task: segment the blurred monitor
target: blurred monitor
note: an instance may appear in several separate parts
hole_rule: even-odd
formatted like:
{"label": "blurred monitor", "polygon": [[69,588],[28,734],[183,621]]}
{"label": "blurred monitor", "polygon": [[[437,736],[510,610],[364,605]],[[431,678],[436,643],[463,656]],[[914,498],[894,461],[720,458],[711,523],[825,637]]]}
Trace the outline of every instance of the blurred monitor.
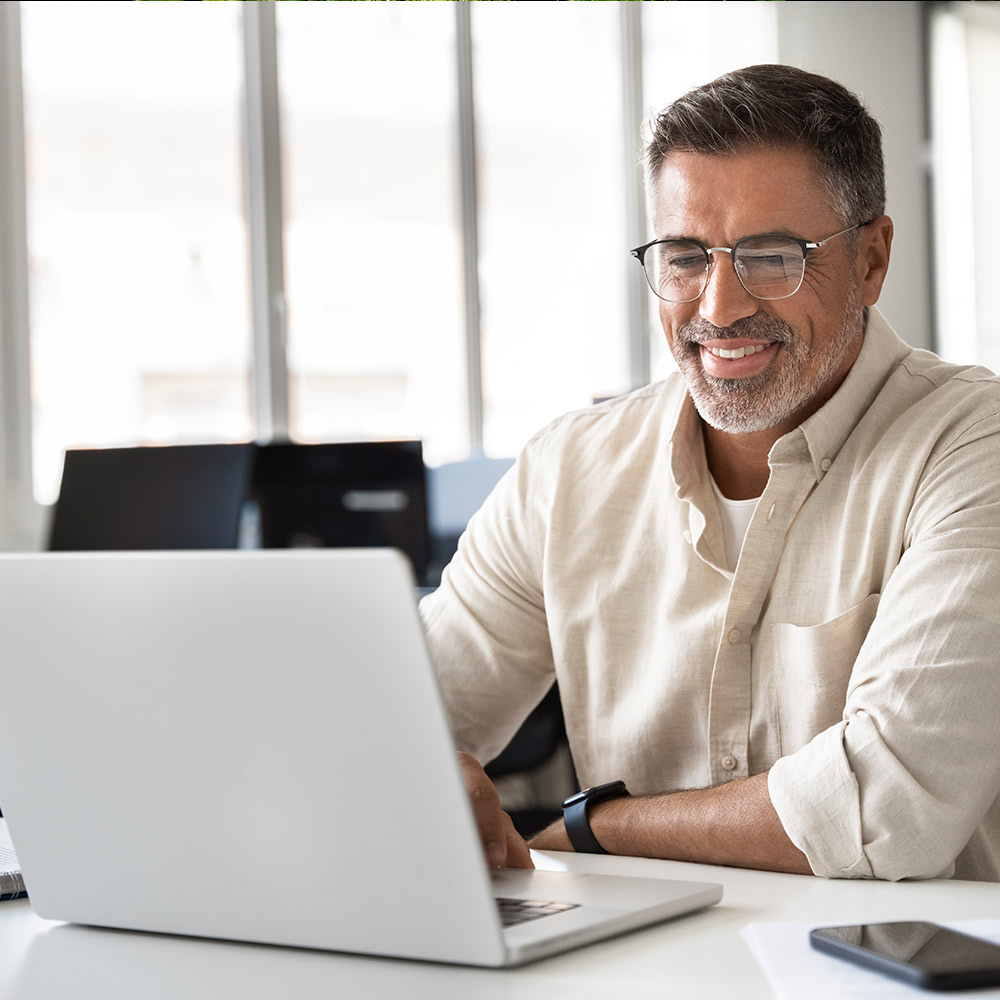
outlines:
{"label": "blurred monitor", "polygon": [[56,551],[186,549],[221,549],[237,547],[242,503],[247,494],[252,469],[253,445],[205,445],[68,450],[65,456],[60,493],[53,512],[49,548]]}
{"label": "blurred monitor", "polygon": [[425,582],[429,551],[425,470],[420,441],[309,444],[230,444],[69,450],[65,457],[60,494],[54,508],[48,548],[55,551],[247,548],[326,547],[395,547],[409,556],[419,582]]}
{"label": "blurred monitor", "polygon": [[419,581],[424,579],[429,552],[425,469],[421,441],[391,441],[305,445],[295,444],[272,444],[256,447],[249,499],[257,522],[257,543],[261,547],[393,547],[401,550],[410,558]]}

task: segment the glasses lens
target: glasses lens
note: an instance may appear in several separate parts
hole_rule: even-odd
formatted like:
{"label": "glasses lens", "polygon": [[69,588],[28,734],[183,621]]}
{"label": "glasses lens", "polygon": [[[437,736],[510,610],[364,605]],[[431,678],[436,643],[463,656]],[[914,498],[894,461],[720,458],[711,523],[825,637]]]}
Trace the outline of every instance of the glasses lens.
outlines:
{"label": "glasses lens", "polygon": [[778,299],[790,296],[798,290],[804,274],[804,254],[801,245],[794,241],[777,236],[754,236],[738,242],[733,252],[734,264],[743,286],[754,296],[764,299]]}
{"label": "glasses lens", "polygon": [[660,298],[677,303],[692,301],[700,296],[705,286],[709,262],[705,249],[695,242],[671,240],[654,244],[646,250],[644,257],[644,269],[651,288]]}

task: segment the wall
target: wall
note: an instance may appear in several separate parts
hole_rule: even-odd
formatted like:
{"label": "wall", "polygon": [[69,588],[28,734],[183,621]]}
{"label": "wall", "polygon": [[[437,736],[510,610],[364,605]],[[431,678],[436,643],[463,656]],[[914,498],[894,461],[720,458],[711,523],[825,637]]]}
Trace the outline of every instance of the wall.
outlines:
{"label": "wall", "polygon": [[932,313],[930,233],[927,165],[923,10],[920,2],[809,2],[796,0],[778,4],[779,60],[835,78],[861,95],[883,128],[887,181],[887,210],[896,224],[890,272],[878,306],[903,338],[914,346],[931,348],[934,343]]}

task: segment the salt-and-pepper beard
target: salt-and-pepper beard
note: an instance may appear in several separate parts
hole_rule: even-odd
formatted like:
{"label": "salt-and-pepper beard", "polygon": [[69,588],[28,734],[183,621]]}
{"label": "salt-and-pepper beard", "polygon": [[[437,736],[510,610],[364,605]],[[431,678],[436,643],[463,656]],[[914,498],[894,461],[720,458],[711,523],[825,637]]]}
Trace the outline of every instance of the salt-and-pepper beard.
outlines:
{"label": "salt-and-pepper beard", "polygon": [[[815,374],[810,378],[807,372],[817,353],[817,349],[801,340],[787,323],[765,314],[745,317],[724,328],[719,328],[698,317],[679,328],[673,347],[673,354],[700,416],[709,425],[724,432],[739,434],[769,429],[787,420],[804,407],[839,371],[856,341],[855,329],[861,315],[859,289],[853,287],[844,311],[840,336],[822,347],[824,355]],[[743,378],[726,379],[708,375],[701,364],[699,344],[726,338],[740,338],[778,343],[780,355],[763,372]]]}

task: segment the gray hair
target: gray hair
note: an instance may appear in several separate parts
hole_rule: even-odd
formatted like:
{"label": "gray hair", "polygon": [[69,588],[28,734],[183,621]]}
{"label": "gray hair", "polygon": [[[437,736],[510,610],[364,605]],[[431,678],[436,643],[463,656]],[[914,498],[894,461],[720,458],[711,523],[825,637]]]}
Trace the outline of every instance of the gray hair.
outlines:
{"label": "gray hair", "polygon": [[724,156],[761,148],[800,148],[813,153],[831,206],[848,225],[868,222],[885,212],[885,180],[880,125],[852,92],[831,79],[785,65],[758,65],[731,72],[678,98],[655,119],[645,153],[648,190],[652,193],[664,160],[672,151]]}

